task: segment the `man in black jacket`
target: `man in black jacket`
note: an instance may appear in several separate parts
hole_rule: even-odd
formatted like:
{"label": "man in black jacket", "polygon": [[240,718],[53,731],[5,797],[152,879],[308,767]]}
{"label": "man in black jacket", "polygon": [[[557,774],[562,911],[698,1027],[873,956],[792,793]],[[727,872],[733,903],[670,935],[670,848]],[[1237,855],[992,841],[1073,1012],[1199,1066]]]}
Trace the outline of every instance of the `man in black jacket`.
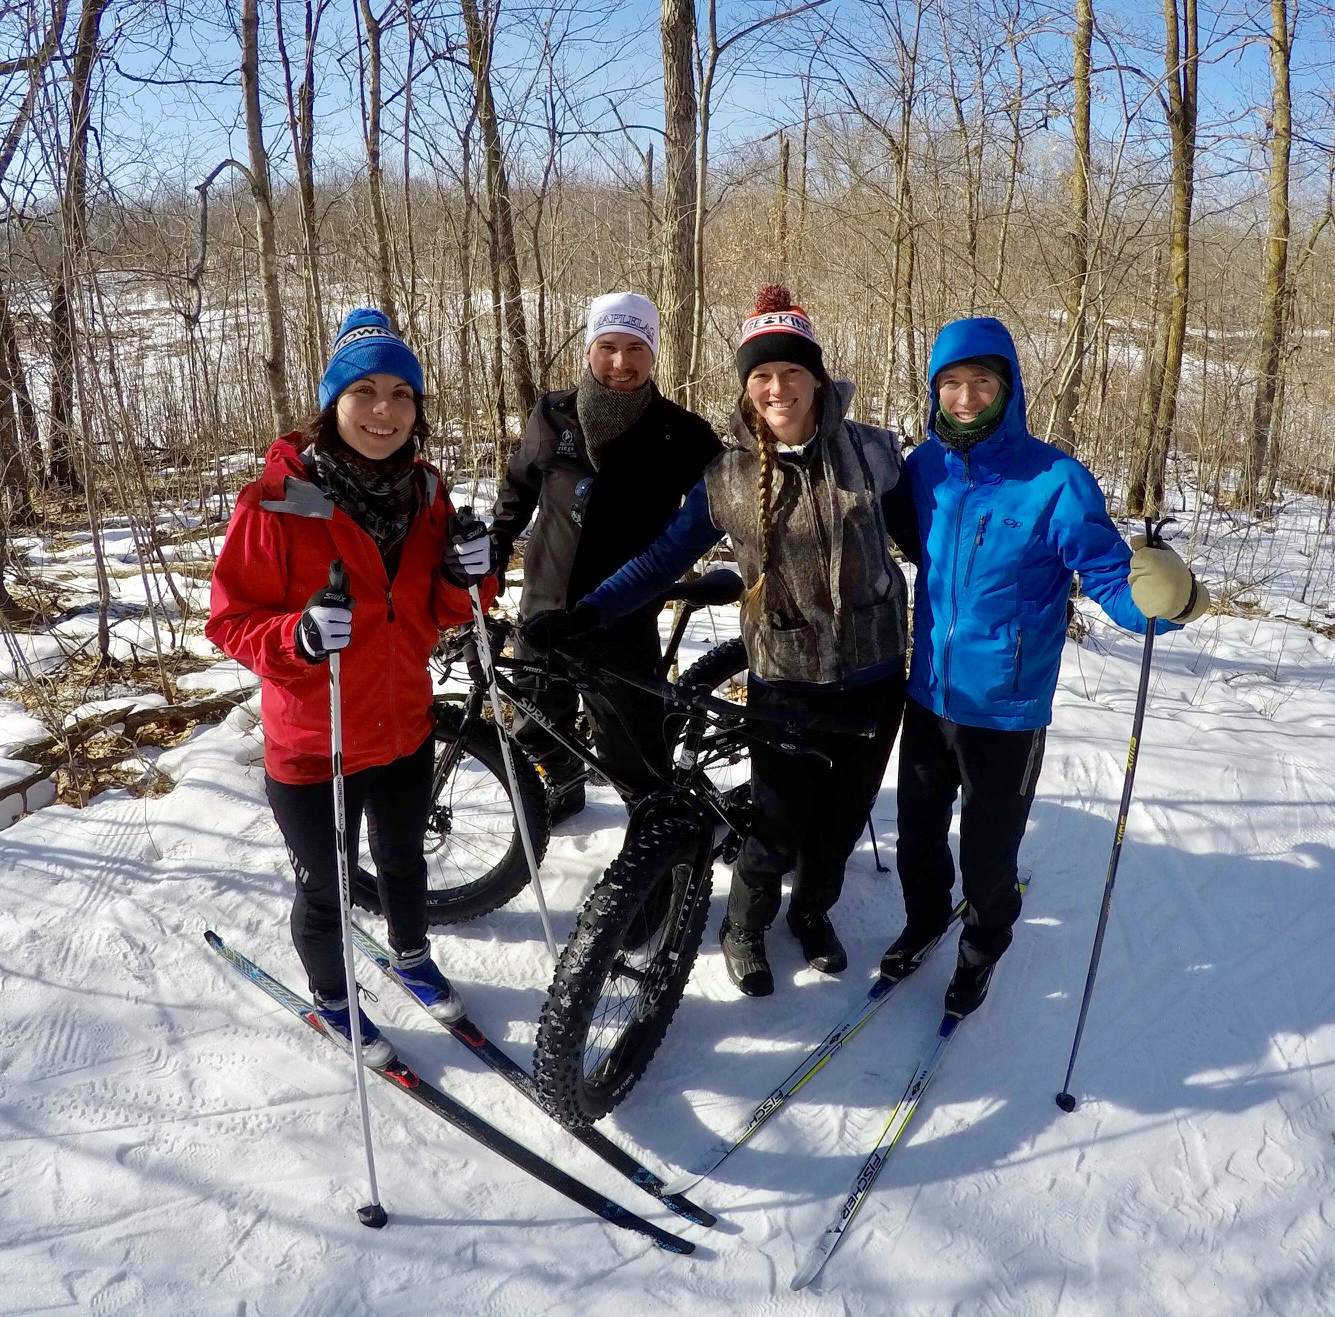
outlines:
{"label": "man in black jacket", "polygon": [[[661,396],[651,377],[658,343],[659,314],[648,298],[620,291],[593,299],[586,328],[586,368],[577,388],[545,394],[530,415],[522,445],[511,461],[493,512],[492,534],[498,563],[506,563],[515,541],[537,511],[525,550],[521,614],[526,618],[573,603],[655,540],[721,447],[707,421]],[[585,697],[599,755],[632,794],[651,788],[668,768],[661,703],[626,685],[612,699]],[[655,609],[651,607],[625,618],[596,637],[591,650],[603,666],[652,677],[662,657]],[[553,822],[577,812],[584,804],[584,766],[534,722],[520,720],[516,737],[547,774]],[[569,736],[578,709],[574,692],[548,689],[533,694],[547,719]]]}

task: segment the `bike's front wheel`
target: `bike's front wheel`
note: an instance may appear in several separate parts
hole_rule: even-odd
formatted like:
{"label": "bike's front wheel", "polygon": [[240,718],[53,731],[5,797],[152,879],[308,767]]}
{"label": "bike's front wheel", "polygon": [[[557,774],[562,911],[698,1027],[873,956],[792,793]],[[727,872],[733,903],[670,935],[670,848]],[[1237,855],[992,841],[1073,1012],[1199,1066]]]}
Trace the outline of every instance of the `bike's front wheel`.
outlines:
{"label": "bike's front wheel", "polygon": [[[465,725],[459,707],[441,702],[435,708],[436,751],[424,848],[428,876],[427,917],[431,926],[461,922],[492,911],[514,898],[530,879],[515,815],[498,734],[493,724],[475,718]],[[512,746],[513,765],[536,859],[541,862],[548,842],[549,829],[546,793],[536,769],[523,753]],[[381,906],[373,877],[362,870],[353,881],[353,900],[378,914]]]}
{"label": "bike's front wheel", "polygon": [[540,1019],[533,1074],[544,1104],[561,1122],[583,1126],[608,1113],[625,1098],[651,1061],[679,1004],[704,931],[709,907],[712,828],[693,815],[668,811],[650,815],[629,834],[623,849],[586,900],[575,931],[562,954]]}

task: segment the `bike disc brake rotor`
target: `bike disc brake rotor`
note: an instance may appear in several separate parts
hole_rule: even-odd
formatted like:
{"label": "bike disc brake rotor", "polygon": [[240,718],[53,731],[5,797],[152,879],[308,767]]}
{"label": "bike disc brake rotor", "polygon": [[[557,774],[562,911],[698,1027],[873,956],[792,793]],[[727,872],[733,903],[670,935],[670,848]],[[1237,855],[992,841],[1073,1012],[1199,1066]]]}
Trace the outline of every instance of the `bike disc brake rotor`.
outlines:
{"label": "bike disc brake rotor", "polygon": [[424,852],[430,861],[431,887],[455,886],[469,881],[501,864],[513,843],[515,829],[512,807],[506,785],[485,765],[465,750],[450,775],[434,794],[424,838]]}

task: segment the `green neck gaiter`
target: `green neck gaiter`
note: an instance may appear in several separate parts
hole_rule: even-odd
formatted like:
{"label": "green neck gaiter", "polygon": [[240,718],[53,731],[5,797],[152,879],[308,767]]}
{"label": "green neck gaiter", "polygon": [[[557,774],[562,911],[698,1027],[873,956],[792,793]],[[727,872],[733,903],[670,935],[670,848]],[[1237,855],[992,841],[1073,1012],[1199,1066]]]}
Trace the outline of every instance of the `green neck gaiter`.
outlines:
{"label": "green neck gaiter", "polygon": [[1009,397],[1009,390],[1003,382],[994,401],[972,421],[966,423],[958,420],[942,405],[938,395],[936,422],[938,436],[944,444],[961,452],[966,452],[996,431],[1000,426]]}

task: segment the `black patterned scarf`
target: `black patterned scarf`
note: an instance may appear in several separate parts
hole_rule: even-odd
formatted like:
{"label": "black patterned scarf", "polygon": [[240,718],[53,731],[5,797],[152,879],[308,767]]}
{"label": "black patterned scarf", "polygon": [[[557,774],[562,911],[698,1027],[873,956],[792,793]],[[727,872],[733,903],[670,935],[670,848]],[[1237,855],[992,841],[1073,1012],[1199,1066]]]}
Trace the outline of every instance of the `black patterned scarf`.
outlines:
{"label": "black patterned scarf", "polygon": [[410,438],[391,456],[376,461],[363,455],[337,438],[314,446],[315,481],[330,499],[373,538],[391,579],[395,574],[401,549],[421,500],[423,488],[415,458],[415,444]]}

